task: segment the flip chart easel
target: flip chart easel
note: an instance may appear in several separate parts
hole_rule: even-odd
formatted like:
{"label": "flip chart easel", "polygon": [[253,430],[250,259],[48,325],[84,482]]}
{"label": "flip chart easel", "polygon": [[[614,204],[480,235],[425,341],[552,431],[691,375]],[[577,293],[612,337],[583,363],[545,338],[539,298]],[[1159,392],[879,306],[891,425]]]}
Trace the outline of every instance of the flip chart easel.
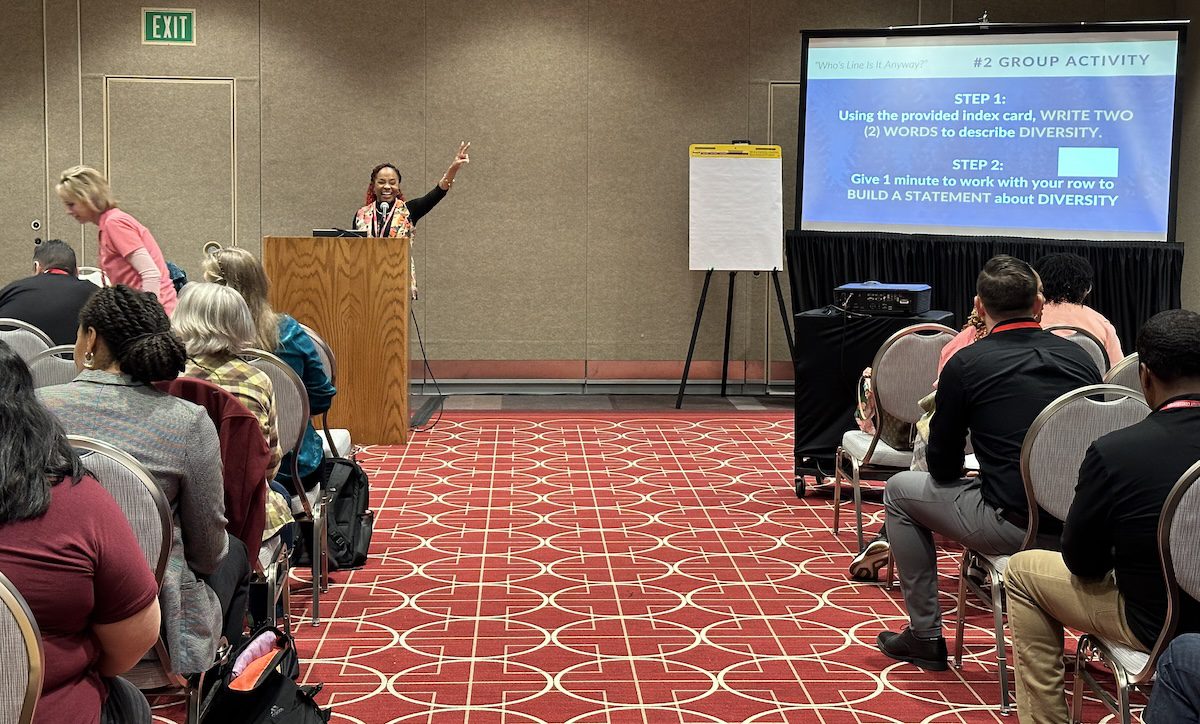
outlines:
{"label": "flip chart easel", "polygon": [[726,396],[734,288],[737,271],[771,271],[790,350],[794,345],[778,276],[782,264],[782,151],[778,145],[756,145],[736,142],[729,144],[693,144],[689,146],[689,269],[706,271],[676,402],[677,410],[681,407],[712,274],[716,269],[729,271],[722,365],[721,397]]}

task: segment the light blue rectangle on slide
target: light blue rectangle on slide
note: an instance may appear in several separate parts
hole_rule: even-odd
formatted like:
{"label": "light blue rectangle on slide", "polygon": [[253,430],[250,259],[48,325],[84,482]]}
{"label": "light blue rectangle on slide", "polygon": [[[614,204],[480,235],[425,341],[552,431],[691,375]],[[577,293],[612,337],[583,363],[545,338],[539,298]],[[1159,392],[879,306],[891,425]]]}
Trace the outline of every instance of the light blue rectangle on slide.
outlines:
{"label": "light blue rectangle on slide", "polygon": [[1075,177],[1101,177],[1114,178],[1118,176],[1118,169],[1119,149],[1115,147],[1096,148],[1092,147],[1059,147],[1058,152],[1058,176]]}

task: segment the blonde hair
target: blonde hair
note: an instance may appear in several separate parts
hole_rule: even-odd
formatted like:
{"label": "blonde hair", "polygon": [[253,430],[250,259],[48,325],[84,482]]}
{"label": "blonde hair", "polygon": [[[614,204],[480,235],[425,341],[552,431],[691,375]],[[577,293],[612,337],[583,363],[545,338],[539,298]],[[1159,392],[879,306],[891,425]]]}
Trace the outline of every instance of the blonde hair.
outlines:
{"label": "blonde hair", "polygon": [[102,213],[108,209],[117,207],[118,203],[113,194],[109,183],[105,176],[95,169],[87,166],[79,165],[67,169],[60,174],[60,178],[55,188],[59,196],[65,201],[82,203],[93,211]]}
{"label": "blonde hair", "polygon": [[262,266],[256,257],[247,250],[234,247],[219,249],[206,256],[202,264],[203,274],[206,281],[231,288],[240,293],[246,303],[255,328],[254,347],[273,353],[279,345],[279,328],[280,316],[271,307],[268,300],[269,281]]}
{"label": "blonde hair", "polygon": [[194,282],[184,286],[179,296],[178,303],[171,321],[173,329],[183,341],[190,356],[207,356],[228,359],[249,346],[255,337],[255,327],[246,302],[236,290],[213,283]]}

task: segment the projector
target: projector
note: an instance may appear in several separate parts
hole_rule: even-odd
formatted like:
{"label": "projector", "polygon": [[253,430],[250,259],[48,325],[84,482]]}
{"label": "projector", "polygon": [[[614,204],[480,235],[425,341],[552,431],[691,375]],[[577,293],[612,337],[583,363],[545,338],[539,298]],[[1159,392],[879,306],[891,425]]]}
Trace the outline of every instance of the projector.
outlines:
{"label": "projector", "polygon": [[847,311],[875,315],[915,316],[929,311],[931,304],[931,287],[926,284],[889,284],[873,281],[844,284],[834,289],[835,305]]}

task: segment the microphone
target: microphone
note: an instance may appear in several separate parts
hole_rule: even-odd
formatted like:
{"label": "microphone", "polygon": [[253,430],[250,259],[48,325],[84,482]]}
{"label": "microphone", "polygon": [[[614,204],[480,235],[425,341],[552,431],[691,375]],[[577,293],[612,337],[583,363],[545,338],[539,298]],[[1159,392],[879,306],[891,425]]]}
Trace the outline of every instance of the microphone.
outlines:
{"label": "microphone", "polygon": [[382,201],[380,204],[380,211],[383,216],[385,216],[388,214],[390,206],[388,202]]}

